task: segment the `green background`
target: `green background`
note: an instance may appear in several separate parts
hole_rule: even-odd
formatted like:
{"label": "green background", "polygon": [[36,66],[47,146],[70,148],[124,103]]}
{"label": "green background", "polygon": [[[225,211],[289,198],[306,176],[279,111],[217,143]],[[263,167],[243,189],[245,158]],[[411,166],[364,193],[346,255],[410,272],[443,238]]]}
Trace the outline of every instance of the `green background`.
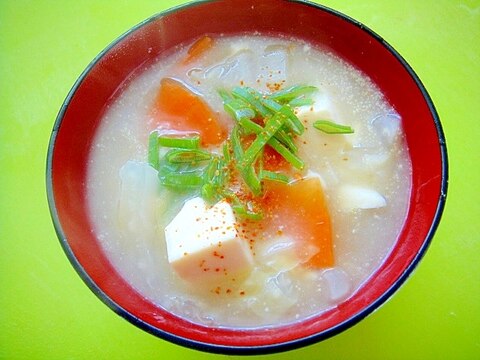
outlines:
{"label": "green background", "polygon": [[[182,348],[145,333],[113,313],[85,285],[69,263],[56,237],[49,214],[45,191],[45,162],[50,133],[59,108],[73,83],[94,56],[118,36],[150,15],[183,2],[179,0],[57,1],[0,0],[0,359],[140,359],[155,358],[208,359],[225,357]],[[478,186],[480,180],[478,143],[480,112],[480,1],[418,1],[414,0],[388,1],[375,0],[351,1],[326,0],[322,3],[361,21],[385,38],[413,67],[428,90],[437,108],[446,134],[450,165],[450,184],[444,216],[429,251],[413,275],[394,297],[372,315],[354,327],[331,339],[299,350],[263,357],[273,359],[442,359],[480,359],[480,262]]]}

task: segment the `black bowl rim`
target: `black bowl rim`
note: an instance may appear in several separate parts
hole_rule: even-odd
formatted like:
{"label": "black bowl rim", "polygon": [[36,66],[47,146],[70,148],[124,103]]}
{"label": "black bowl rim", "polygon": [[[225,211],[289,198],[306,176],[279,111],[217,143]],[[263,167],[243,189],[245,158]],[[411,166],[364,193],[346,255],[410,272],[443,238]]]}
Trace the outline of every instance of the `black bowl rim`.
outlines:
{"label": "black bowl rim", "polygon": [[93,59],[75,82],[64,101],[55,120],[48,148],[46,166],[46,182],[47,196],[49,208],[57,236],[63,249],[74,268],[92,292],[116,313],[134,325],[151,334],[179,345],[194,349],[213,353],[233,355],[249,355],[266,354],[287,351],[312,344],[329,338],[352,327],[387,301],[409,277],[422,259],[431,242],[440,221],[445,205],[448,186],[448,160],[445,136],[440,121],[439,117],[432,100],[418,76],[402,56],[378,34],[360,22],[334,9],[306,0],[279,0],[282,1],[296,3],[329,13],[360,28],[384,47],[396,58],[407,71],[424,97],[434,121],[437,132],[440,148],[442,166],[441,189],[434,218],[428,233],[420,249],[412,261],[391,287],[367,307],[343,322],[329,329],[313,335],[285,342],[258,346],[236,346],[205,343],[176,335],[157,328],[141,320],[118,305],[101,290],[86,272],[75,256],[66,238],[59,220],[54,198],[52,176],[52,163],[56,137],[66,111],[73,97],[87,75],[105,54],[125,38],[142,27],[160,17],[191,7],[199,6],[216,0],[199,0],[179,5],[153,15],[128,30],[114,40]]}

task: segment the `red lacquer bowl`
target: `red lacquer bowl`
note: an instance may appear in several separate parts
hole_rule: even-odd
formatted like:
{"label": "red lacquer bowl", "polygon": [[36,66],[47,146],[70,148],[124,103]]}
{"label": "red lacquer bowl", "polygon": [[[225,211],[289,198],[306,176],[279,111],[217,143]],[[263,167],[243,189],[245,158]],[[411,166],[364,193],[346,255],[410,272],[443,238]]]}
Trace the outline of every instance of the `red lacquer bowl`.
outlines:
{"label": "red lacquer bowl", "polygon": [[[414,72],[399,54],[380,37],[358,22],[330,9],[307,2],[280,0],[220,0],[193,3],[161,13],[143,22],[116,40],[95,59],[82,74],[66,98],[54,125],[47,159],[47,187],[50,210],[59,239],[72,264],[85,282],[96,295],[117,313],[142,329],[167,340],[190,347],[212,352],[236,354],[268,353],[299,347],[325,339],[353,325],[370,313],[389,298],[407,278],[424,254],[438,224],[444,206],[447,186],[447,157],[444,137],[437,113],[427,92]],[[192,323],[168,312],[145,299],[124,280],[112,266],[102,250],[93,232],[87,209],[85,182],[90,145],[107,104],[114,99],[121,85],[131,73],[182,43],[187,43],[203,34],[234,34],[254,31],[269,34],[286,34],[326,47],[370,77],[383,92],[402,119],[413,167],[413,182],[408,216],[395,247],[382,266],[353,296],[329,311],[296,323],[271,328],[243,329],[213,328]]]}

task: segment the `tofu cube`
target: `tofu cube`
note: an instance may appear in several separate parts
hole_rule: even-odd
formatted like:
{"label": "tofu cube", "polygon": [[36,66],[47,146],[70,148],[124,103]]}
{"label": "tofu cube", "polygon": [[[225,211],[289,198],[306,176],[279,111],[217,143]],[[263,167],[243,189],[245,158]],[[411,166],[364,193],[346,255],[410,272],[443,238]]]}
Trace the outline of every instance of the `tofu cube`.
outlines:
{"label": "tofu cube", "polygon": [[[313,128],[313,124],[316,120],[325,119],[343,125],[349,125],[353,126],[355,124],[347,123],[345,122],[343,117],[334,104],[330,95],[323,91],[319,90],[311,96],[314,103],[311,105],[301,106],[295,109],[295,112],[298,118],[303,122],[305,122],[307,127],[312,129],[312,131],[307,132],[303,135],[304,141],[311,142],[315,141],[310,136],[318,136],[321,132]],[[323,138],[330,143],[335,142],[337,143],[341,142],[353,146],[359,142],[358,131],[351,134],[330,136],[329,134]],[[317,87],[321,89],[321,85]]]}
{"label": "tofu cube", "polygon": [[201,198],[197,197],[186,202],[181,210],[165,229],[165,236],[167,247],[168,261],[181,278],[188,281],[194,281],[212,279],[229,278],[237,274],[251,270],[253,263],[252,254],[246,241],[240,237],[237,231],[235,217],[231,206],[225,201],[221,201],[211,207]]}
{"label": "tofu cube", "polygon": [[306,120],[312,122],[321,118],[324,119],[332,119],[337,117],[335,109],[333,105],[329,96],[324,92],[318,91],[311,96],[313,101],[313,105],[308,105],[297,107],[295,111],[296,115],[302,120]]}

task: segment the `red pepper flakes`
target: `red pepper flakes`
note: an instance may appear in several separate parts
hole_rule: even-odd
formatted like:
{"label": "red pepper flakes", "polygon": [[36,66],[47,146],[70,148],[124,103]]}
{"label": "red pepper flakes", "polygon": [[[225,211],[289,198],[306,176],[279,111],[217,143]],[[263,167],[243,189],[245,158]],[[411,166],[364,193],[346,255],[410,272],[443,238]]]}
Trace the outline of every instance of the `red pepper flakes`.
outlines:
{"label": "red pepper flakes", "polygon": [[[285,80],[281,80],[280,82],[272,83],[266,83],[266,85],[269,89],[272,93],[273,92],[281,90],[285,82]],[[272,74],[270,74],[269,77],[270,79],[272,76]]]}

